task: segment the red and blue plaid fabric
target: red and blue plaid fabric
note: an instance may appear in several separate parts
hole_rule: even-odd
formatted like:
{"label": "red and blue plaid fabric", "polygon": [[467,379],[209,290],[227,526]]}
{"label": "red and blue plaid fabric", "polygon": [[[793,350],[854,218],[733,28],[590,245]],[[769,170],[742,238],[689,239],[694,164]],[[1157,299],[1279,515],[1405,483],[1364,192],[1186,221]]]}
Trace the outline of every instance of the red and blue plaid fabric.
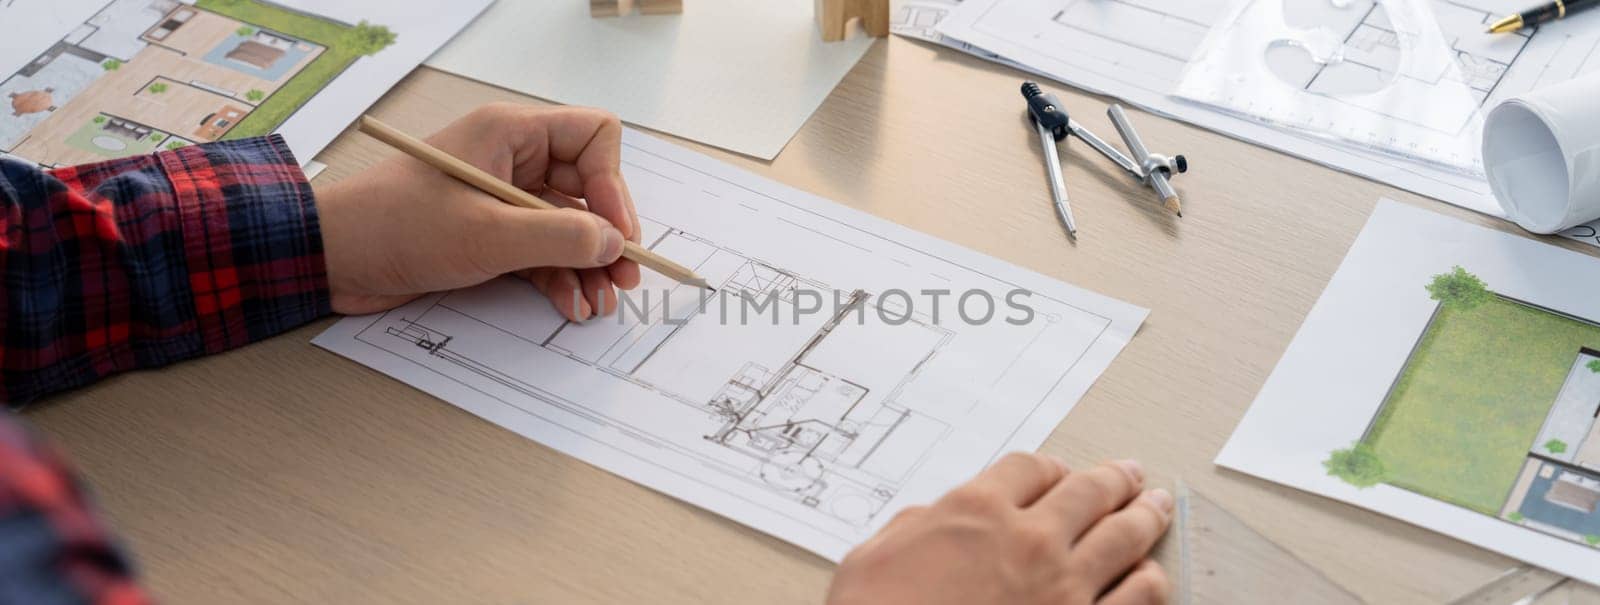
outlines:
{"label": "red and blue plaid fabric", "polygon": [[[219,352],[279,333],[331,312],[313,192],[282,139],[273,137],[187,147],[171,152],[48,171],[23,162],[0,160],[0,382],[0,400],[14,409],[52,392],[78,386],[118,372],[159,366],[199,355]],[[130,568],[107,531],[91,514],[83,492],[63,461],[12,417],[0,417],[0,603],[139,603],[148,600],[132,582]]]}
{"label": "red and blue plaid fabric", "polygon": [[271,137],[182,148],[176,151],[45,172],[19,162],[0,162],[0,266],[4,271],[0,313],[5,328],[0,349],[0,400],[14,407],[53,391],[81,385],[120,371],[147,368],[244,345],[329,313],[324,261],[311,188],[280,138]]}

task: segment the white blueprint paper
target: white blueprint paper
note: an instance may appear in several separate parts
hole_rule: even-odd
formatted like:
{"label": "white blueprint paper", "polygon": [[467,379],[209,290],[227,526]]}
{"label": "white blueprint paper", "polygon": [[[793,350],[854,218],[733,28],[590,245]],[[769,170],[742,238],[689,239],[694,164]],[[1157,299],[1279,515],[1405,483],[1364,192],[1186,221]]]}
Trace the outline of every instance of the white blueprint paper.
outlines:
{"label": "white blueprint paper", "polygon": [[[8,74],[16,71],[34,59],[40,51],[59,41],[65,34],[84,22],[106,3],[93,0],[0,0],[0,23],[6,26],[5,36],[0,36],[0,73]],[[26,24],[22,28],[15,24]]]}
{"label": "white blueprint paper", "polygon": [[561,103],[601,107],[614,112],[624,121],[766,160],[775,157],[870,46],[874,39],[859,34],[840,42],[822,43],[810,1],[693,0],[685,2],[683,14],[591,18],[588,3],[581,0],[505,1],[492,6],[481,19],[427,62],[431,67]]}
{"label": "white blueprint paper", "polygon": [[[1589,583],[1600,583],[1600,359],[1600,262],[1592,257],[1386,200],[1380,203],[1215,462],[1220,465],[1382,513]],[[1426,287],[1458,268],[1477,278],[1492,295],[1468,310],[1445,308]],[[1368,468],[1365,488],[1328,473],[1334,453],[1359,444],[1381,463]]]}
{"label": "white blueprint paper", "polygon": [[[1235,137],[1497,217],[1504,215],[1483,179],[1284,131],[1265,124],[1243,119],[1171,98],[1186,66],[1212,26],[1225,17],[1230,3],[1224,0],[965,0],[935,27],[938,33],[993,53],[1037,73]],[[1432,9],[1446,38],[1451,40],[1459,65],[1485,108],[1513,95],[1600,69],[1600,13],[1584,13],[1528,31],[1494,35],[1483,33],[1488,21],[1527,7],[1513,0],[1436,0]],[[1345,43],[1368,51],[1364,56],[1384,57],[1387,47],[1382,14],[1371,0],[1340,2],[1301,0],[1285,4],[1286,13],[1302,16],[1302,27],[1315,24],[1347,31]],[[1351,59],[1338,70],[1302,74],[1314,89],[1316,78],[1360,82],[1361,61]],[[1580,226],[1571,236],[1595,243],[1595,229]]]}
{"label": "white blueprint paper", "polygon": [[946,16],[960,4],[962,0],[896,0],[892,5],[892,10],[890,26],[891,31],[899,35],[935,43],[966,52],[987,60],[1008,65],[1026,71],[1031,71],[1027,67],[1015,63],[985,50],[944,35],[939,32],[938,25]]}
{"label": "white blueprint paper", "polygon": [[1545,233],[1566,230],[1600,219],[1600,132],[1600,120],[1595,117],[1596,98],[1600,98],[1600,72],[1544,88],[1511,98],[1494,109],[1485,120],[1485,133],[1496,143],[1485,147],[1483,152],[1487,178],[1509,217],[1530,231]]}
{"label": "white blueprint paper", "polygon": [[[599,318],[580,325],[565,321],[526,283],[508,279],[424,298],[382,315],[346,318],[315,339],[316,344],[363,363],[517,433],[649,487],[711,510],[837,561],[906,505],[930,502],[1007,451],[1036,449],[1134,335],[1148,311],[1031,272],[793,189],[631,130],[624,136],[624,172],[639,208],[647,246],[693,268],[723,293],[746,292],[757,302],[774,299],[766,315],[721,297],[696,314],[694,288],[680,288],[647,271],[639,292],[650,292],[648,320]],[[981,294],[967,296],[965,317],[957,306],[966,291],[988,292],[999,308],[986,324]],[[1030,292],[1013,300],[1034,310],[1031,319],[1006,304],[1009,292]],[[794,317],[796,310],[815,306],[824,310]],[[923,290],[953,292],[930,300]]]}

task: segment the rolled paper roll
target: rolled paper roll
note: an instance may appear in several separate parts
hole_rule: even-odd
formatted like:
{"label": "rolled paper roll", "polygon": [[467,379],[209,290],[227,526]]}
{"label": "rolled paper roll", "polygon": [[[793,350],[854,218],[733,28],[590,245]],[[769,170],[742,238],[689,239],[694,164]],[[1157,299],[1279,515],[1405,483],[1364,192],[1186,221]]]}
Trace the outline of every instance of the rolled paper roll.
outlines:
{"label": "rolled paper roll", "polygon": [[1553,233],[1600,218],[1600,71],[1589,75],[1506,99],[1489,112],[1484,125],[1483,152],[1484,169],[1491,189],[1510,219],[1532,232]]}

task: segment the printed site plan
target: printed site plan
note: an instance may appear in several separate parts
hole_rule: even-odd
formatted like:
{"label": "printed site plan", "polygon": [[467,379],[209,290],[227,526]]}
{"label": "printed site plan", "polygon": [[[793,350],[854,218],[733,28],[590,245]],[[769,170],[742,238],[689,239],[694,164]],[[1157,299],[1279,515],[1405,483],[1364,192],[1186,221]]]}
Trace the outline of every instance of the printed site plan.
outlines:
{"label": "printed site plan", "polygon": [[1600,262],[1593,257],[1389,201],[1380,203],[1261,391],[1216,459],[1219,465],[1368,508],[1589,583],[1600,582],[1600,274]]}
{"label": "printed site plan", "polygon": [[1343,479],[1358,486],[1380,481],[1585,545],[1600,546],[1600,376],[1600,323],[1497,293],[1462,266],[1434,277],[1427,286],[1441,302],[1369,429],[1353,448],[1336,451],[1325,464]]}

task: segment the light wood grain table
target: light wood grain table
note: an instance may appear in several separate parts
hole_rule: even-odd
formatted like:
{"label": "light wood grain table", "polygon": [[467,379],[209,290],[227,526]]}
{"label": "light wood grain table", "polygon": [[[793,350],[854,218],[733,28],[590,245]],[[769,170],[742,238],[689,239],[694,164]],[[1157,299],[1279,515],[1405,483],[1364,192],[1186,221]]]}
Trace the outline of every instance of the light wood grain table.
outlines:
{"label": "light wood grain table", "polygon": [[[831,564],[800,549],[617,477],[515,435],[309,343],[332,319],[227,354],[115,378],[53,399],[26,415],[68,451],[94,484],[101,505],[138,555],[149,586],[170,602],[491,603],[818,603],[830,578]],[[1075,141],[1064,162],[1082,237],[1071,245],[1054,217],[1034,132],[1024,121],[1018,71],[893,37],[876,43],[775,162],[764,163],[685,141],[678,142],[760,174],[1031,269],[1154,310],[1144,328],[1042,448],[1078,466],[1125,455],[1143,459],[1156,485],[1183,480],[1365,600],[1384,603],[1439,602],[1459,594],[1513,564],[1505,558],[1367,511],[1216,468],[1210,461],[1256,394],[1381,195],[1508,231],[1511,227],[1485,217],[1180,123],[1132,111],[1131,117],[1153,149],[1187,155],[1193,168],[1176,181],[1186,203],[1182,220],[1163,212],[1148,193]],[[373,114],[409,132],[430,132],[481,103],[497,100],[539,101],[423,68],[382,99]],[[330,167],[318,185],[345,178],[394,152],[370,139],[346,132],[321,157]],[[1070,111],[1096,133],[1113,133],[1104,113],[1106,99],[1055,88]]]}

